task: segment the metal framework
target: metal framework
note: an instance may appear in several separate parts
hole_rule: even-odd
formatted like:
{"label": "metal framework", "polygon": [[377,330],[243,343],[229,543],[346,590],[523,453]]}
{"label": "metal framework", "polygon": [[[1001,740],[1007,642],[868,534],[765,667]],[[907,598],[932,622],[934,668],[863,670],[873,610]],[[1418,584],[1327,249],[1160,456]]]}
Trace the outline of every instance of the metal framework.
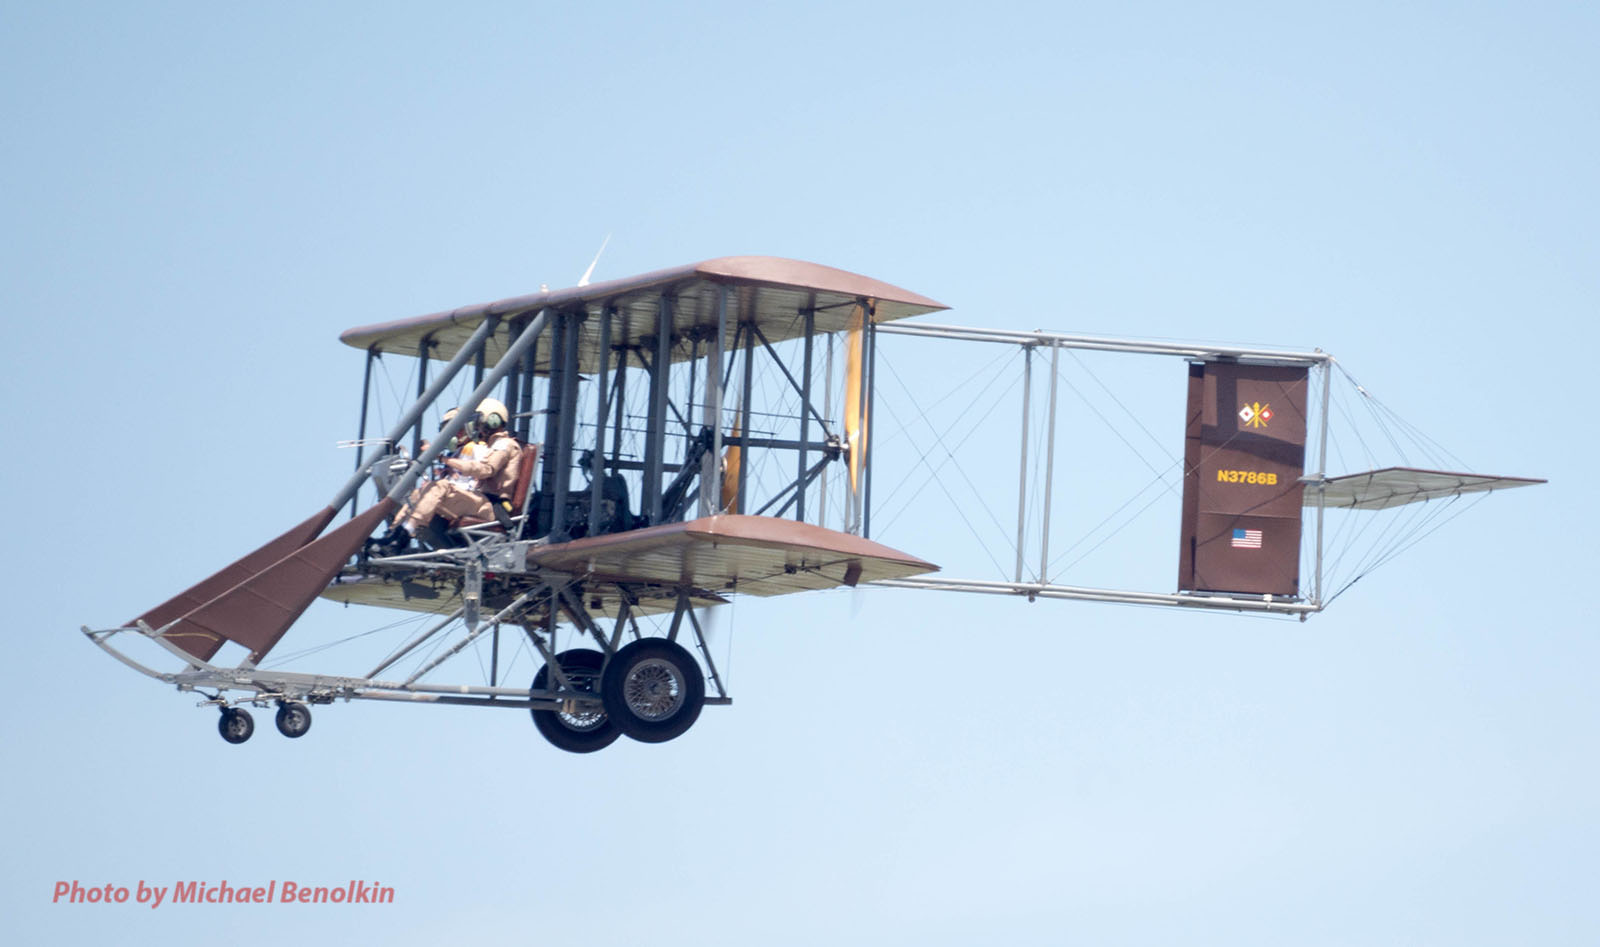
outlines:
{"label": "metal framework", "polygon": [[[893,323],[876,327],[877,334],[1012,345],[1023,349],[1023,393],[1021,401],[1015,573],[1012,581],[931,577],[915,577],[874,583],[888,587],[1022,596],[1031,601],[1042,598],[1285,614],[1304,618],[1323,609],[1322,582],[1328,410],[1331,355],[1318,349],[1312,352],[1207,345],[1203,343],[1165,342],[1032,331],[1019,331],[924,324]],[[1072,349],[1176,357],[1191,361],[1225,361],[1264,365],[1318,367],[1323,368],[1316,471],[1301,479],[1316,497],[1306,503],[1316,509],[1313,586],[1309,597],[1297,598],[1199,593],[1167,593],[1062,585],[1048,581],[1051,506],[1056,450],[1057,374],[1060,352]],[[1033,361],[1036,349],[1049,351],[1051,375],[1047,410],[1047,438],[1044,447],[1044,494],[1042,503],[1039,582],[1024,582],[1025,531],[1029,523],[1027,481],[1033,408],[1031,401]]]}
{"label": "metal framework", "polygon": [[[761,595],[873,580],[885,587],[1277,614],[1304,618],[1323,609],[1323,527],[1330,494],[1354,497],[1358,487],[1326,473],[1332,355],[1306,352],[895,322],[945,307],[936,302],[854,274],[772,258],[725,258],[626,280],[507,300],[345,333],[365,355],[354,472],[323,512],[127,625],[82,633],[127,666],[223,709],[224,725],[241,704],[267,705],[286,707],[357,699],[525,709],[579,718],[619,714],[616,686],[594,683],[640,655],[641,693],[651,691],[651,674],[686,669],[695,705],[732,703],[696,612],[743,588]],[[1197,361],[1322,369],[1315,472],[1304,474],[1305,506],[1315,508],[1314,575],[1309,596],[1147,592],[1059,584],[1049,578],[1060,354],[1064,349],[1168,356]],[[881,335],[1017,345],[1023,353],[1015,564],[1008,581],[919,576],[936,567],[872,543],[874,389]],[[459,527],[443,542],[416,553],[355,552],[372,528],[403,508],[411,491],[483,401],[498,389],[511,414],[508,430],[524,445],[537,444],[542,467],[496,522]],[[607,573],[594,564],[610,534],[659,527],[621,545],[629,557],[686,521],[731,513],[774,517],[763,521],[723,519],[821,533],[830,514],[827,471],[832,463],[849,467],[848,490],[834,502],[849,543],[805,543],[760,535],[750,548],[852,550],[830,561],[779,558],[764,581],[797,583],[762,592],[751,572],[726,567],[719,588],[698,586],[687,556],[665,572],[645,573],[631,557]],[[259,661],[318,593],[331,597],[337,588],[368,602],[435,614],[429,625],[358,677],[258,668]],[[374,365],[387,352],[416,357],[415,399],[382,438],[367,438]],[[546,665],[531,687],[506,685],[501,660],[505,629],[519,630]],[[488,683],[437,683],[431,677],[488,636]],[[472,391],[425,448],[423,419],[470,363]],[[1416,490],[1489,489],[1516,479],[1422,472]],[[163,673],[127,655],[120,643],[146,639],[182,662],[182,670]],[[1035,418],[1033,364],[1049,352],[1044,444],[1029,444]],[[1037,581],[1024,581],[1031,498],[1041,511]],[[835,417],[834,335],[852,333],[839,417]],[[250,656],[231,668],[213,661],[223,638],[250,646]],[[402,679],[393,670],[427,644],[443,650]],[[1044,464],[1043,498],[1028,496],[1030,451]],[[677,735],[643,720],[627,735],[656,742]],[[558,646],[559,633],[592,644],[574,664]],[[358,496],[369,479],[377,486],[377,504],[358,513]],[[243,636],[217,629],[262,616],[260,629]],[[665,634],[646,635],[638,618],[667,616]],[[348,504],[351,520],[328,535],[317,534]],[[909,566],[863,574],[863,561]],[[707,542],[734,545],[725,531]]]}

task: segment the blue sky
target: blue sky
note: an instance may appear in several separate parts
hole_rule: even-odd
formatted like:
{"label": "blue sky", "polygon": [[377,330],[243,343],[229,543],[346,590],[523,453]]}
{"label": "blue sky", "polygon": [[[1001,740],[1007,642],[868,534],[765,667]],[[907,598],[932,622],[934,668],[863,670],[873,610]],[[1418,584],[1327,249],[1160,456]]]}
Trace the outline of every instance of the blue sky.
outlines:
{"label": "blue sky", "polygon": [[[1592,354],[1596,340],[1600,17],[1587,4],[857,5],[267,5],[58,3],[0,11],[0,104],[6,121],[3,297],[14,456],[3,477],[18,505],[4,562],[13,604],[1,906],[20,937],[48,942],[384,936],[400,944],[497,937],[667,942],[1592,943],[1598,934],[1595,662]],[[868,274],[949,303],[959,324],[1328,348],[1391,406],[1478,469],[1551,478],[1548,487],[1491,498],[1303,624],[1120,608],[877,592],[738,604],[729,618],[735,706],[711,709],[683,740],[572,758],[546,747],[522,714],[355,704],[324,709],[306,740],[223,744],[206,709],[113,663],[74,630],[120,622],[319,508],[347,476],[362,356],[335,341],[341,329],[574,282],[609,232],[597,279],[743,252],[802,258]],[[51,905],[56,880],[340,884],[352,877],[394,885],[399,902],[382,908],[148,908]],[[307,643],[345,636],[376,619],[328,607],[295,630]],[[1015,472],[989,471],[1004,510]]]}

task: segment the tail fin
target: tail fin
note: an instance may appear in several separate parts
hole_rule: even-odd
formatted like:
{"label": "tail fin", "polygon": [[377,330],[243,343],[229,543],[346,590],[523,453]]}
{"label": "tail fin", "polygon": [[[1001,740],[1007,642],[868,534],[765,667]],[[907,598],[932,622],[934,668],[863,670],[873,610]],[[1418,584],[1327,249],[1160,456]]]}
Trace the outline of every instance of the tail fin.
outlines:
{"label": "tail fin", "polygon": [[1190,365],[1179,590],[1298,596],[1302,497],[1307,421],[1307,368],[1209,362]]}

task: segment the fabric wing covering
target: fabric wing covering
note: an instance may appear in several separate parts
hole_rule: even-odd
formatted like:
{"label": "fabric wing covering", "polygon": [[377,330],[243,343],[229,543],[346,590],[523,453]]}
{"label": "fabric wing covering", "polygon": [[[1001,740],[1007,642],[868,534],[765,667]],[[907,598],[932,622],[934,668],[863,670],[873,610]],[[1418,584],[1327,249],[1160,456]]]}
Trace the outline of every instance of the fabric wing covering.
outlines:
{"label": "fabric wing covering", "polygon": [[[1327,479],[1321,492],[1328,508],[1376,510],[1386,509],[1411,503],[1546,483],[1543,479],[1459,473],[1404,467],[1392,467],[1356,474],[1344,475]],[[1318,505],[1318,490],[1313,482],[1304,493],[1304,504],[1310,508]]]}
{"label": "fabric wing covering", "polygon": [[[416,356],[426,339],[430,359],[450,360],[486,316],[493,315],[509,321],[547,307],[566,312],[584,311],[594,316],[609,307],[618,314],[611,341],[613,346],[636,346],[656,336],[663,298],[667,301],[674,337],[686,338],[691,330],[718,324],[719,307],[725,306],[724,347],[733,345],[737,324],[754,324],[771,344],[804,335],[804,312],[813,312],[816,333],[831,333],[846,330],[858,303],[871,308],[875,324],[949,308],[942,303],[869,277],[813,263],[772,257],[727,257],[586,286],[520,296],[397,321],[353,328],[341,334],[341,342],[362,349]],[[580,324],[579,372],[595,372],[599,366],[599,320],[590,319]],[[490,337],[485,358],[491,363],[498,359],[515,336],[507,325]],[[549,346],[540,346],[534,371],[543,374],[549,370]],[[682,342],[673,349],[673,363],[694,357],[692,346]]]}

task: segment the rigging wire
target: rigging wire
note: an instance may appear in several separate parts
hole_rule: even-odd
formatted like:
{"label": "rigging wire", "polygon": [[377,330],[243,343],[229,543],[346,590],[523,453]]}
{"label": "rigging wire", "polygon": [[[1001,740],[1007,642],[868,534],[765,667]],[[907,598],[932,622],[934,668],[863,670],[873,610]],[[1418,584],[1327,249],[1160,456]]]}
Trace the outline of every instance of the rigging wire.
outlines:
{"label": "rigging wire", "polygon": [[[929,474],[924,480],[913,492],[902,507],[889,520],[886,529],[898,520],[899,516],[904,513],[929,482],[938,482],[937,474],[948,464],[952,465],[956,471],[971,490],[981,506],[992,522],[1002,535],[1007,535],[1008,531],[999,522],[985,500],[982,493],[968,476],[945,441],[933,427],[931,420],[927,418],[926,413],[921,411],[920,418],[929,429],[930,433],[934,436],[934,445],[929,448],[919,460],[917,465],[913,465],[913,471],[920,465],[926,464],[926,459],[935,447],[943,450],[946,459],[939,462],[937,466],[929,465]],[[1010,392],[1020,382],[1020,375],[1013,378],[1011,384],[1002,390],[986,412],[975,422],[973,426],[955,446],[959,449],[972,437]],[[910,398],[910,393],[903,380],[885,358],[882,362],[888,367],[891,375]],[[999,381],[998,375],[984,390],[979,392],[979,398]],[[953,503],[956,503],[954,497],[950,495],[949,490],[940,482],[940,486]],[[1014,554],[1017,549],[1008,535],[1006,541]],[[968,408],[963,410],[963,415],[969,410],[979,404],[976,397]],[[946,436],[960,421],[960,415],[953,423],[946,432]],[[894,414],[893,409],[885,403],[885,409]],[[981,538],[974,529],[973,535],[982,542]],[[985,551],[989,553],[992,560],[993,556],[985,544]],[[899,422],[898,414],[894,416],[895,421]],[[908,481],[902,479],[901,486]],[[961,513],[963,520],[967,520],[965,515]],[[913,442],[914,449],[918,446]],[[911,400],[915,405],[915,398]],[[969,530],[971,525],[969,520]]]}

